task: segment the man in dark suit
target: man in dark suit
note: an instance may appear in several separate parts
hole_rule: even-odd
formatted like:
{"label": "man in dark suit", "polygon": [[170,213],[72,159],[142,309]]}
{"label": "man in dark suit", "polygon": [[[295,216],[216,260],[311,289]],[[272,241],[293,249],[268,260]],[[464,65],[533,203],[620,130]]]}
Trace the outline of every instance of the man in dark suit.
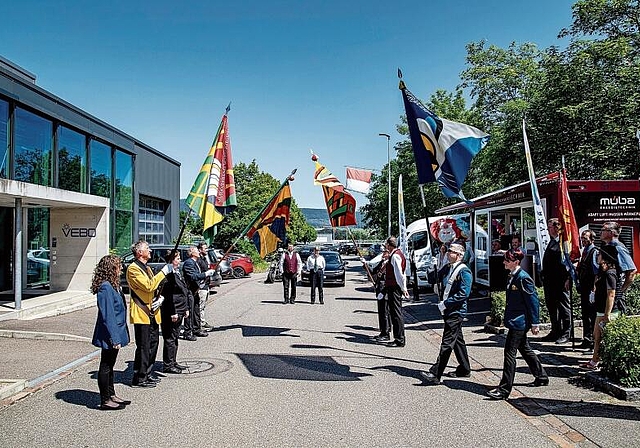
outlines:
{"label": "man in dark suit", "polygon": [[571,314],[569,295],[570,282],[569,273],[562,262],[562,257],[559,239],[560,224],[558,218],[552,218],[548,220],[548,229],[551,239],[544,253],[542,263],[542,278],[545,302],[548,310],[551,323],[551,332],[541,340],[545,341],[555,341],[556,344],[563,344],[569,341],[571,326]]}
{"label": "man in dark suit", "polygon": [[194,337],[207,337],[208,333],[203,331],[200,311],[201,289],[208,288],[207,277],[213,275],[214,271],[210,269],[205,271],[199,266],[200,255],[197,247],[191,246],[188,250],[189,258],[183,263],[183,273],[188,287],[193,296],[193,306],[190,310],[190,317],[185,320],[185,339],[194,341]]}
{"label": "man in dark suit", "polygon": [[504,266],[510,273],[506,293],[506,306],[504,316],[505,325],[508,329],[507,337],[504,350],[504,360],[503,375],[498,387],[487,392],[488,397],[497,400],[507,399],[512,389],[516,367],[516,354],[519,350],[535,379],[529,386],[536,387],[549,385],[548,376],[535,353],[530,347],[527,338],[527,332],[531,329],[532,334],[536,335],[539,331],[539,303],[535,286],[533,279],[519,266],[525,254],[519,249],[511,249],[504,254]]}
{"label": "man in dark suit", "polygon": [[452,243],[449,248],[447,254],[449,264],[441,269],[439,273],[444,287],[443,300],[438,303],[438,307],[444,318],[444,328],[439,356],[428,372],[421,372],[421,376],[429,384],[439,384],[452,352],[454,353],[459,364],[455,371],[449,372],[448,376],[455,378],[460,377],[469,377],[471,373],[470,363],[463,335],[462,325],[467,309],[467,302],[471,291],[472,281],[472,274],[470,270],[462,261],[465,254],[465,247],[457,243]]}

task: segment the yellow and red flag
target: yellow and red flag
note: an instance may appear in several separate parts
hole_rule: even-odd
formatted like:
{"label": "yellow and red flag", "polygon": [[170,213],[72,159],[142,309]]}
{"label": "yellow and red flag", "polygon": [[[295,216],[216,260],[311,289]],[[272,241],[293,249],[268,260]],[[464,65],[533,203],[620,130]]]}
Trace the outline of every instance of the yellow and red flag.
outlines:
{"label": "yellow and red flag", "polygon": [[312,153],[312,159],[315,164],[314,181],[314,185],[321,185],[323,190],[325,200],[332,227],[337,227],[353,225],[357,224],[355,215],[356,207],[356,202],[354,197],[346,191],[342,183],[324,166],[319,163],[317,155]]}

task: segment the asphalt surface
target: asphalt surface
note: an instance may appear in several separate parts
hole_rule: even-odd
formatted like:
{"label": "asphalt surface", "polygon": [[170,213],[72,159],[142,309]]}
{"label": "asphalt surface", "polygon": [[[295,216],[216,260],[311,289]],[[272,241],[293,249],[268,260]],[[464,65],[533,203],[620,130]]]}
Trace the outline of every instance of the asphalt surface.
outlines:
{"label": "asphalt surface", "polygon": [[[395,349],[373,343],[370,337],[377,334],[376,302],[371,289],[352,260],[345,287],[325,288],[325,305],[310,305],[308,288],[298,287],[298,302],[294,305],[283,305],[281,284],[264,284],[263,274],[224,283],[207,310],[218,330],[195,342],[179,341],[178,361],[188,364],[192,373],[165,377],[155,389],[130,388],[134,345],[121,349],[115,369],[116,393],[134,402],[123,411],[98,411],[99,398],[96,381],[97,359],[92,359],[21,399],[5,400],[0,411],[0,447],[63,446],[264,446],[446,446],[451,447],[574,446],[637,446],[640,412],[637,404],[620,401],[585,385],[574,366],[586,356],[569,348],[534,342],[551,377],[551,386],[536,389],[523,386],[533,379],[520,359],[514,392],[508,402],[487,401],[485,391],[498,383],[502,365],[503,336],[481,332],[485,302],[475,299],[465,334],[474,371],[471,379],[445,379],[442,386],[425,386],[418,375],[436,360],[442,325],[433,297],[425,296],[422,301],[405,303],[407,346]],[[96,351],[89,343],[36,340],[1,340],[0,379],[21,371],[11,364],[21,356],[26,379],[33,379],[58,366]],[[96,309],[90,309],[52,318],[0,323],[0,329],[34,330],[91,337]]]}

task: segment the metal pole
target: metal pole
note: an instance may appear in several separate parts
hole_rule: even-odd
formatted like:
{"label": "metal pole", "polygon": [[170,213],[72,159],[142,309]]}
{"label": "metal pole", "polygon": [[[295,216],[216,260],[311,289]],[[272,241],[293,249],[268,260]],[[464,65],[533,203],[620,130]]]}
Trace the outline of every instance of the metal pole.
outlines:
{"label": "metal pole", "polygon": [[388,228],[387,237],[391,236],[391,177],[390,154],[390,134],[380,133],[379,136],[386,137],[387,141],[388,165],[387,163],[388,173]]}
{"label": "metal pole", "polygon": [[13,272],[14,282],[13,286],[14,292],[15,310],[21,310],[22,290],[23,249],[22,241],[23,235],[23,207],[21,198],[15,198],[14,234]]}

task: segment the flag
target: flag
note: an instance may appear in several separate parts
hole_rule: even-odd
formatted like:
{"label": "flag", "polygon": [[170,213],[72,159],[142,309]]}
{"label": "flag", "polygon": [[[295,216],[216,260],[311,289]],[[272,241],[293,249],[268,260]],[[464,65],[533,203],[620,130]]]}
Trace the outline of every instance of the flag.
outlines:
{"label": "flag", "polygon": [[370,189],[370,184],[372,175],[372,171],[368,170],[347,167],[346,172],[346,189],[364,194],[368,194]]}
{"label": "flag", "polygon": [[256,219],[246,234],[247,237],[252,240],[262,259],[263,257],[277,249],[278,242],[284,241],[286,234],[286,228],[289,224],[290,219],[291,193],[289,180],[286,180],[279,189]]}
{"label": "flag", "polygon": [[356,204],[355,198],[345,190],[343,184],[325,167],[318,162],[318,158],[312,151],[312,159],[315,164],[314,185],[321,185],[323,190],[325,200],[332,227],[356,225],[356,220],[355,216]]}
{"label": "flag", "polygon": [[471,126],[465,124],[442,119],[426,108],[406,87],[403,81],[399,81],[402,93],[413,150],[418,174],[419,184],[437,182],[446,197],[457,197],[465,200],[461,191],[461,187],[467,175],[473,158],[487,143],[489,139],[489,135]]}
{"label": "flag", "polygon": [[560,181],[560,195],[558,207],[559,214],[560,232],[559,237],[563,263],[571,275],[572,279],[577,283],[577,276],[573,262],[580,258],[579,237],[579,232],[577,224],[568,191],[566,172],[564,167],[561,172]]}
{"label": "flag", "polygon": [[539,247],[539,256],[541,261],[550,241],[550,236],[548,232],[547,223],[537,187],[535,173],[533,167],[528,140],[526,132],[526,124],[524,118],[522,124],[525,155],[532,193],[537,239]]}
{"label": "flag", "polygon": [[227,114],[230,108],[227,108],[227,112],[223,116],[217,133],[206,158],[186,200],[186,204],[203,219],[203,236],[210,242],[215,234],[213,226],[221,222],[226,214],[234,210],[237,205],[231,148],[228,132]]}
{"label": "flag", "polygon": [[[402,175],[400,174],[398,182],[398,201],[399,223],[399,230],[398,247],[404,255],[409,260],[408,243],[406,221],[404,206],[403,187],[402,182]],[[409,272],[409,265],[407,265],[407,269]]]}

